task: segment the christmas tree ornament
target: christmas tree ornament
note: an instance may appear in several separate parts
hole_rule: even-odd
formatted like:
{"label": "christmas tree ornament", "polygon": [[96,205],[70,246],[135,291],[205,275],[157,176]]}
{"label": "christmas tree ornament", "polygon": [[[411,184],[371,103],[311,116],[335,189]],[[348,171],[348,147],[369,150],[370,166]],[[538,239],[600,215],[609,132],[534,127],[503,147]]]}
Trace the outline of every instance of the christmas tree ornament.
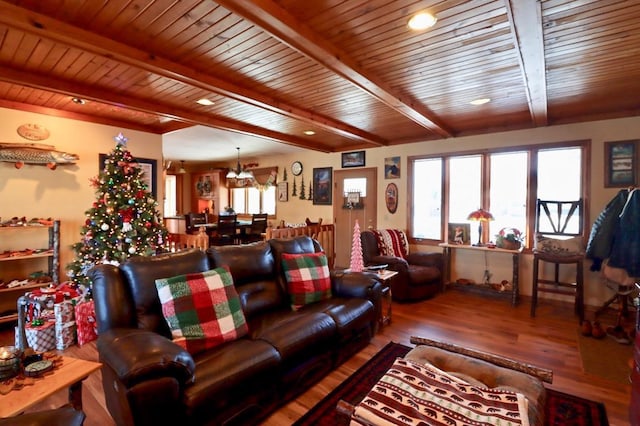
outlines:
{"label": "christmas tree ornament", "polygon": [[107,231],[109,229],[109,225],[105,223],[104,222],[101,226],[101,228],[103,231]]}

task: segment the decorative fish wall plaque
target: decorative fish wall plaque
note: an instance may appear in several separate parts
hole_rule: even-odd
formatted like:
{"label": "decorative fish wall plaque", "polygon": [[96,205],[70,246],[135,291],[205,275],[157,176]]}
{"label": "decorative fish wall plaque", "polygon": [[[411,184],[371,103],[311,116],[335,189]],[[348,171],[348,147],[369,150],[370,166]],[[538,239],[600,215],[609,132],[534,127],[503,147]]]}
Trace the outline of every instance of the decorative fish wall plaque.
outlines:
{"label": "decorative fish wall plaque", "polygon": [[44,165],[54,171],[58,165],[73,164],[79,159],[78,155],[59,151],[56,150],[54,146],[45,144],[29,143],[24,144],[20,143],[0,143],[0,161],[14,163],[15,168],[20,169],[25,164]]}

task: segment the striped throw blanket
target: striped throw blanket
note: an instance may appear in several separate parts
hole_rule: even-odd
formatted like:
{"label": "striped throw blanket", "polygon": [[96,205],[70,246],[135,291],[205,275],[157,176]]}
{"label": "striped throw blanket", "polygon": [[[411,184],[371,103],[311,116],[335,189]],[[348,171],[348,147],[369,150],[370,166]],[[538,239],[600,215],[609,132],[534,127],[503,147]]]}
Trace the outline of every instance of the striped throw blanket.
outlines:
{"label": "striped throw blanket", "polygon": [[523,395],[504,390],[483,388],[471,385],[431,365],[418,364],[409,360],[398,358],[389,370],[356,408],[350,425],[381,425],[452,426],[475,425],[528,426],[527,401]]}

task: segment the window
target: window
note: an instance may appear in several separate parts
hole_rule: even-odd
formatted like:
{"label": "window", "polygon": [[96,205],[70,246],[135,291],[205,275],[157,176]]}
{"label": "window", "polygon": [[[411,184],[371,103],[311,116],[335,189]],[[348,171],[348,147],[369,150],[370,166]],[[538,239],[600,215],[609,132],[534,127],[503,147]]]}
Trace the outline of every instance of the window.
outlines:
{"label": "window", "polygon": [[276,188],[275,177],[277,174],[277,170],[267,169],[258,169],[253,171],[257,184],[246,187],[231,188],[231,206],[237,214],[251,215],[261,213],[266,213],[269,215],[275,215],[276,199]]}
{"label": "window", "polygon": [[443,226],[442,219],[442,158],[431,158],[429,159],[419,159],[414,162],[413,173],[413,190],[411,196],[413,203],[413,235],[415,238],[441,240],[441,230]]}
{"label": "window", "polygon": [[164,209],[164,216],[167,217],[176,216],[177,212],[177,190],[176,175],[167,175],[165,179],[164,202],[163,211]]}
{"label": "window", "polygon": [[[453,153],[437,156],[409,158],[409,170],[411,206],[410,234],[413,239],[424,240],[446,241],[447,223],[467,222],[468,214],[480,207],[490,211],[495,218],[484,231],[483,241],[493,241],[499,230],[505,227],[516,227],[528,235],[533,235],[535,198],[554,200],[575,200],[585,197],[585,152],[588,148],[588,142],[571,143],[497,150],[460,154]],[[478,240],[478,227],[471,226],[471,241]]]}

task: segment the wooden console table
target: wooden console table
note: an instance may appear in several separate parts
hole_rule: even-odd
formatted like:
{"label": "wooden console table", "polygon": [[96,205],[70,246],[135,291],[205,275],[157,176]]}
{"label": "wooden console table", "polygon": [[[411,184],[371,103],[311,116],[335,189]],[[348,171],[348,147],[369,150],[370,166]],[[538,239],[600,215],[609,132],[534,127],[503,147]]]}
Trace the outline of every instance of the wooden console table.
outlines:
{"label": "wooden console table", "polygon": [[[514,307],[519,303],[519,261],[522,248],[517,250],[510,250],[498,248],[490,248],[488,247],[457,244],[442,243],[438,246],[443,248],[444,261],[445,265],[445,274],[444,279],[446,283],[450,283],[451,277],[451,264],[452,250],[468,250],[481,252],[484,254],[490,253],[507,254],[511,254],[513,262],[512,267],[512,279],[511,302]],[[497,293],[499,292],[483,286],[470,284],[469,286],[473,286],[483,291]]]}

